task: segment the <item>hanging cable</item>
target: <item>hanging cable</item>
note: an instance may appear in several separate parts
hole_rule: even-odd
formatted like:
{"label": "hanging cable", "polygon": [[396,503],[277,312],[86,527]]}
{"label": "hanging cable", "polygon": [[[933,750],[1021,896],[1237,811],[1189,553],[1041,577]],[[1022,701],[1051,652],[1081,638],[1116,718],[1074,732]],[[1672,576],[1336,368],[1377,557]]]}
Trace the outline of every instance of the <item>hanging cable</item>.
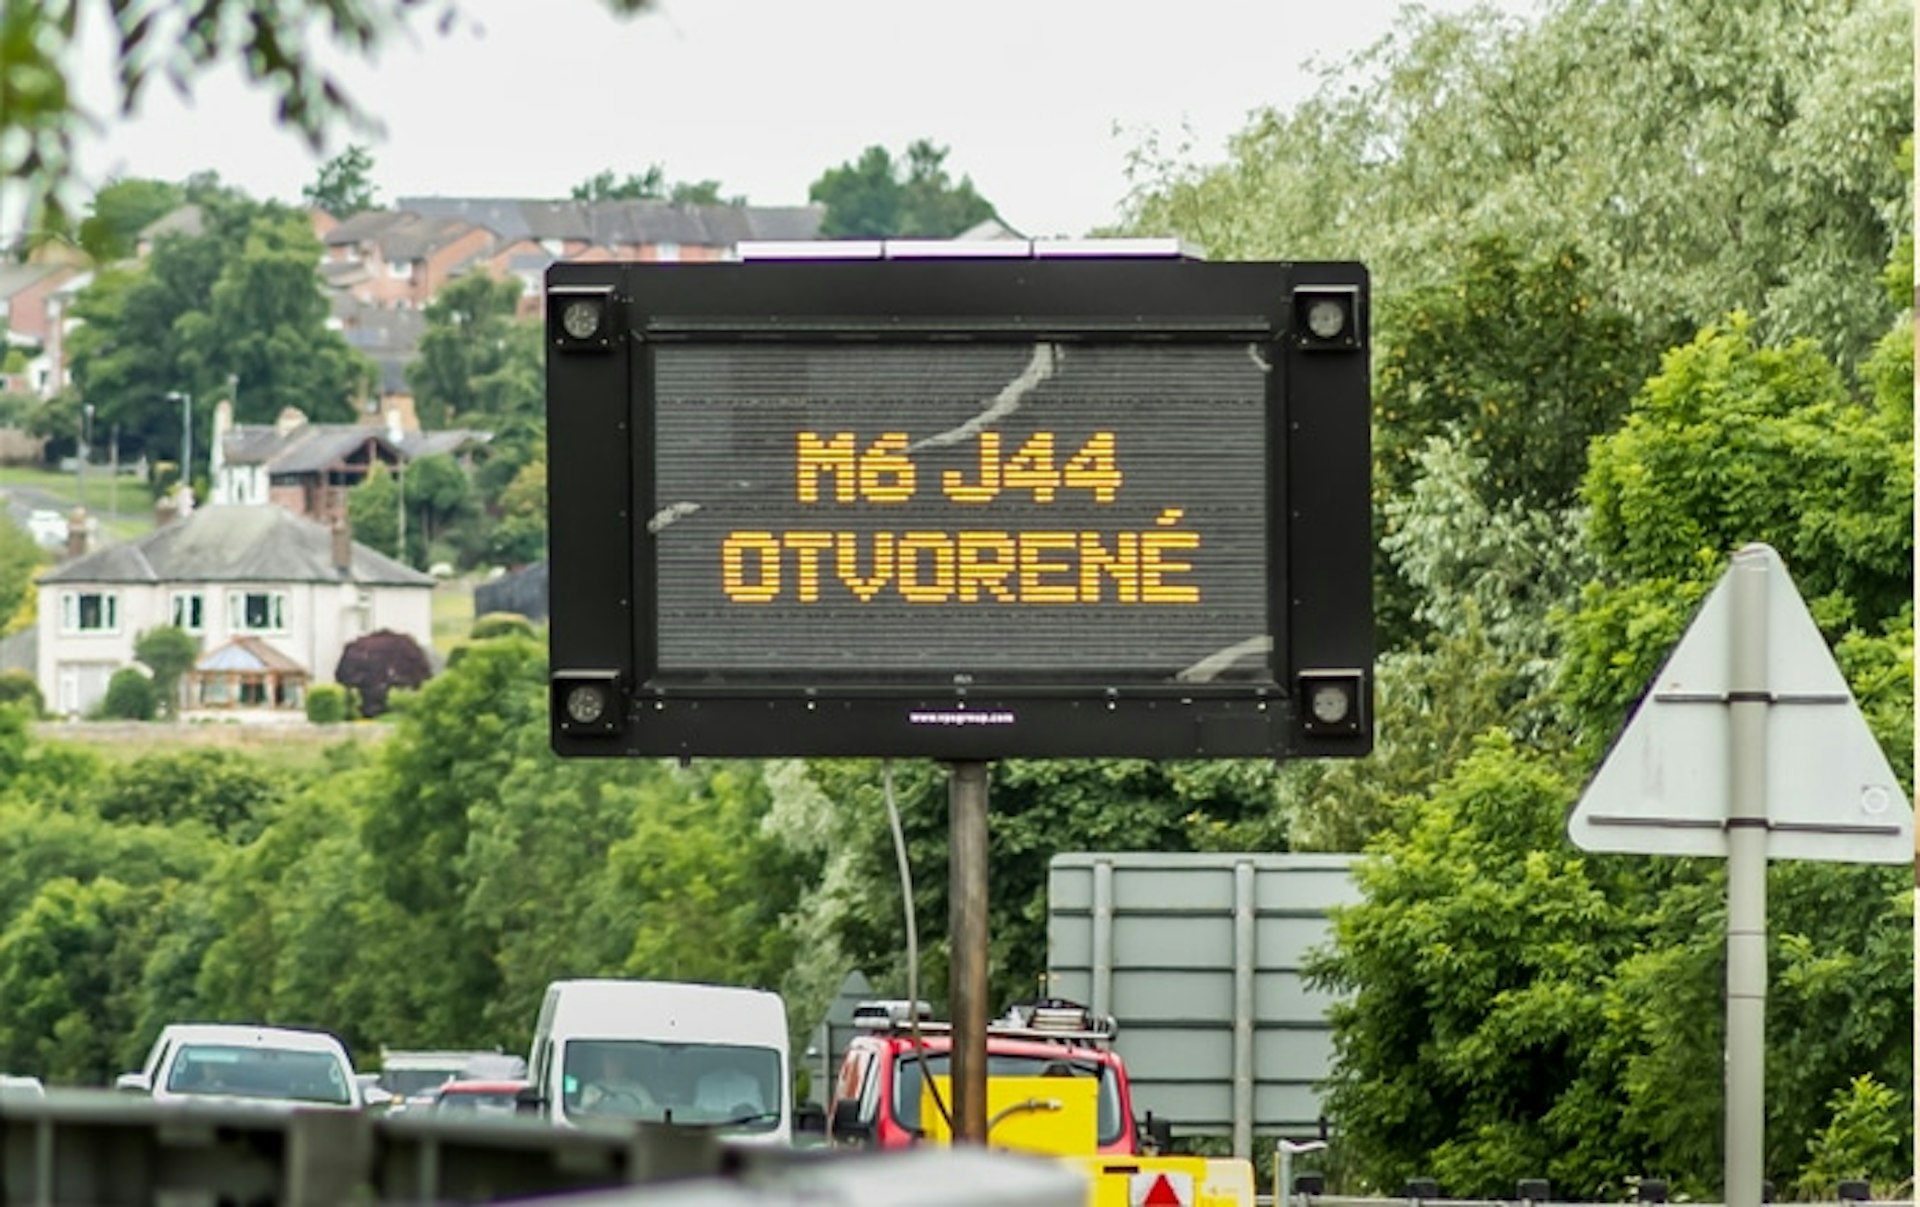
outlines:
{"label": "hanging cable", "polygon": [[953,1128],[951,1114],[927,1066],[924,1042],[919,1024],[918,955],[913,886],[903,831],[895,799],[890,758],[883,761],[884,793],[901,884],[907,943],[907,960],[908,1020],[915,1058],[919,1063],[922,1080],[951,1136]]}

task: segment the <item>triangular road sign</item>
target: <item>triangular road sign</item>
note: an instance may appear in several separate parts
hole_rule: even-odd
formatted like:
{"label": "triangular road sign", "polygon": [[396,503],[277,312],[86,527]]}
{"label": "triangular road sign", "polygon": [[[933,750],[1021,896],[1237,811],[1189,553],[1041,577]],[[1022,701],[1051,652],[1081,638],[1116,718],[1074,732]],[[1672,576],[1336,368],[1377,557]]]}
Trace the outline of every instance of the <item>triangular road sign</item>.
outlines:
{"label": "triangular road sign", "polygon": [[1193,1207],[1193,1181],[1191,1173],[1169,1172],[1163,1173],[1143,1172],[1132,1175],[1130,1186],[1130,1207]]}
{"label": "triangular road sign", "polygon": [[1578,802],[1568,822],[1569,835],[1577,846],[1593,851],[1725,857],[1726,823],[1731,811],[1733,574],[1766,574],[1764,775],[1769,857],[1863,863],[1905,863],[1914,860],[1912,809],[1781,559],[1769,546],[1755,544],[1742,550],[1701,607]]}

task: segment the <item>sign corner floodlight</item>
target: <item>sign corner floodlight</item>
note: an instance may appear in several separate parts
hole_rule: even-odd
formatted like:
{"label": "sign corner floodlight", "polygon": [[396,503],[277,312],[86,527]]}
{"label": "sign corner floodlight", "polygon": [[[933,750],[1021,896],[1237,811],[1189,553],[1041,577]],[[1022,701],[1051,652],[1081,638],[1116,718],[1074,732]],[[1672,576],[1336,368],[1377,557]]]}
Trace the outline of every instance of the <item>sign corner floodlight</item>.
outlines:
{"label": "sign corner floodlight", "polygon": [[1299,346],[1303,351],[1354,350],[1363,347],[1363,315],[1361,309],[1361,290],[1355,285],[1304,285],[1295,289],[1293,296],[1295,335]]}
{"label": "sign corner floodlight", "polygon": [[557,350],[570,352],[610,350],[613,343],[613,293],[609,287],[569,287],[550,290],[547,301],[547,314],[550,342]]}
{"label": "sign corner floodlight", "polygon": [[553,713],[556,725],[563,733],[582,736],[611,736],[620,732],[625,721],[618,671],[589,670],[554,673],[551,681]]}
{"label": "sign corner floodlight", "polygon": [[1299,692],[1303,726],[1308,733],[1319,735],[1357,735],[1366,731],[1366,677],[1361,669],[1338,669],[1334,670],[1305,670],[1299,674]]}

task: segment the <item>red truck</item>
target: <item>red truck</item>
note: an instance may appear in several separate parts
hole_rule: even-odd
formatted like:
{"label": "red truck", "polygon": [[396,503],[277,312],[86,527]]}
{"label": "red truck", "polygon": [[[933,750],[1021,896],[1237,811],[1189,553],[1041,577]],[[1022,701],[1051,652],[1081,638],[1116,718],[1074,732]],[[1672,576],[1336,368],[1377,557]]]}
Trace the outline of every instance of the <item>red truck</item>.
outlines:
{"label": "red truck", "polygon": [[[1048,1153],[1076,1163],[1089,1175],[1087,1207],[1253,1207],[1253,1170],[1246,1160],[1166,1155],[1171,1131],[1163,1120],[1135,1121],[1125,1063],[1113,1049],[1114,1025],[1073,1002],[1049,999],[1017,1005],[987,1030],[988,1144]],[[849,1046],[835,1082],[829,1132],[832,1142],[889,1148],[947,1139],[953,1129],[945,1120],[922,1118],[933,1098],[924,1091],[927,1078],[951,1086],[951,1027],[929,1020],[925,1004],[881,1000],[857,1006],[853,1022],[861,1031]]]}
{"label": "red truck", "polygon": [[[926,1133],[921,1117],[925,1077],[951,1078],[951,1027],[931,1020],[925,1003],[918,1006],[922,1048],[916,1048],[908,1002],[893,1000],[862,1003],[854,1012],[854,1026],[862,1030],[849,1045],[835,1082],[829,1137],[837,1143],[890,1148],[911,1145]],[[988,1025],[987,1077],[1070,1077],[1096,1080],[1096,1153],[1106,1155],[1138,1155],[1165,1145],[1164,1129],[1135,1121],[1124,1063],[1111,1046],[1114,1030],[1111,1019],[1098,1019],[1078,1004],[1053,999],[1014,1005],[1007,1016]],[[1142,1131],[1161,1132],[1158,1145]]]}

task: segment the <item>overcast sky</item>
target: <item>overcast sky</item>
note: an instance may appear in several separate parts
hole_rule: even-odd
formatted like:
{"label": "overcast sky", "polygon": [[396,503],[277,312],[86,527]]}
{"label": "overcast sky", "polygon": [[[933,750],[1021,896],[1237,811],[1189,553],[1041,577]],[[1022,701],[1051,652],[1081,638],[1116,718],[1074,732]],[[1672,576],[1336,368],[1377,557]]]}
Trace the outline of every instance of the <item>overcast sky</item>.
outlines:
{"label": "overcast sky", "polygon": [[[658,0],[651,12],[622,21],[597,0],[458,0],[470,20],[445,36],[428,27],[390,40],[374,64],[339,63],[354,100],[385,124],[383,134],[338,133],[319,158],[273,122],[272,99],[225,70],[201,81],[190,104],[162,84],[148,93],[140,113],[85,144],[81,164],[89,182],[124,175],[178,180],[203,169],[257,197],[295,202],[327,156],[357,141],[374,155],[373,180],[383,203],[414,195],[554,197],[607,168],[622,176],[661,163],[669,180],[719,180],[723,194],[769,205],[805,204],[810,182],[877,143],[898,157],[919,137],[947,147],[950,174],[968,177],[1009,223],[1029,236],[1078,235],[1115,220],[1128,190],[1128,155],[1155,136],[1169,150],[1191,142],[1190,158],[1217,163],[1257,107],[1292,105],[1314,90],[1313,64],[1336,62],[1392,29],[1401,0],[1115,0]],[[96,113],[113,111],[107,55],[95,50],[82,65],[81,97]],[[1508,12],[1532,12],[1527,0],[1501,0]],[[1430,0],[1428,8],[1462,9],[1466,0]],[[83,37],[81,52],[105,42]]]}

